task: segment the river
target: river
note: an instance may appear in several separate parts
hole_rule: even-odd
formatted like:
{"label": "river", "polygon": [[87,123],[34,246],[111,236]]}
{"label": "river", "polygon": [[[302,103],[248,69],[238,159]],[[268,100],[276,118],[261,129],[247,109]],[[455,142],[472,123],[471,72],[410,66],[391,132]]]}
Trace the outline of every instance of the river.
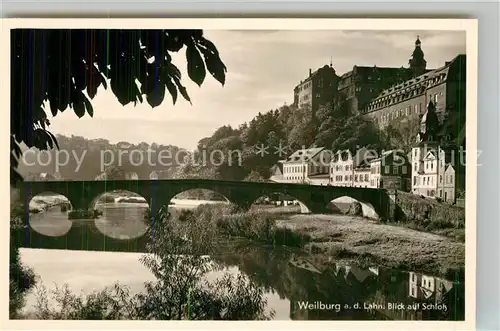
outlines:
{"label": "river", "polygon": [[[261,245],[247,244],[215,260],[226,266],[225,270],[234,274],[244,273],[254,282],[266,288],[267,309],[274,309],[276,320],[368,320],[373,319],[396,320],[463,319],[463,299],[457,301],[456,296],[463,298],[463,289],[460,284],[447,280],[420,274],[387,269],[377,266],[363,268],[338,261],[330,268],[319,270],[307,260],[307,256],[298,255],[286,248],[272,248]],[[21,251],[21,259],[28,266],[32,267],[46,287],[51,289],[58,285],[66,284],[75,292],[87,293],[119,282],[130,287],[136,293],[144,289],[143,283],[155,278],[139,261],[140,253],[104,252],[48,249],[23,249]],[[147,229],[142,217],[148,205],[141,203],[120,203],[116,202],[96,205],[104,214],[94,222],[101,233],[110,238],[123,239],[141,236]],[[45,212],[33,215],[30,220],[31,227],[38,232],[50,236],[61,236],[68,232],[73,223],[90,221],[67,220],[67,213],[61,212],[59,207],[54,207]],[[205,201],[174,200],[174,205],[169,206],[169,211],[174,213],[182,209],[193,208]],[[420,309],[398,309],[389,304],[413,305],[419,303]],[[438,310],[423,310],[422,305],[428,303],[441,304]],[[35,295],[30,293],[27,299],[26,312],[35,304]],[[219,274],[208,274],[208,278],[216,278]],[[354,308],[358,302],[362,309]],[[313,305],[307,309],[306,304]]]}

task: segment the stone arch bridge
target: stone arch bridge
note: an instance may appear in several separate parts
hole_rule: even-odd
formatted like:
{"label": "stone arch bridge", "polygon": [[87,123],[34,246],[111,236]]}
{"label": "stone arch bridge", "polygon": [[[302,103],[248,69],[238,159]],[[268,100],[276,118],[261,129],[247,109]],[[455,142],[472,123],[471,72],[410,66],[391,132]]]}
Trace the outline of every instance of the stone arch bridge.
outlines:
{"label": "stone arch bridge", "polygon": [[157,211],[163,206],[168,204],[170,200],[178,194],[191,189],[207,189],[218,193],[226,198],[230,202],[246,210],[260,197],[275,193],[282,193],[292,196],[306,206],[311,213],[324,213],[328,211],[327,207],[329,202],[340,197],[347,196],[372,206],[379,217],[390,220],[394,214],[394,207],[389,192],[383,189],[327,186],[319,186],[303,184],[209,180],[203,179],[180,179],[176,180],[128,180],[106,181],[41,181],[23,182],[19,188],[21,196],[27,205],[34,196],[44,192],[52,192],[66,196],[74,209],[89,209],[94,207],[96,201],[102,194],[116,190],[124,190],[136,193],[146,199],[153,213]]}

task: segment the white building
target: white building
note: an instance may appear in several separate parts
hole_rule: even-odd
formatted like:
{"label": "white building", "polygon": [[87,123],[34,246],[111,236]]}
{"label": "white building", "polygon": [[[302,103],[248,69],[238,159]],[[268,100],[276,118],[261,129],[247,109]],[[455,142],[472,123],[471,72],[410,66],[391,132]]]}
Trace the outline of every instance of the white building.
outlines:
{"label": "white building", "polygon": [[429,197],[439,198],[447,202],[453,203],[455,200],[455,170],[450,161],[450,154],[445,152],[440,146],[432,146],[420,144],[412,148],[412,193]]}
{"label": "white building", "polygon": [[331,157],[331,152],[322,147],[318,148],[314,147],[315,148],[302,149],[295,152],[285,160],[281,162],[282,166],[282,178],[283,182],[294,183],[305,183],[303,184],[311,183],[310,176],[325,174],[328,174],[328,170]]}
{"label": "white building", "polygon": [[412,174],[411,183],[411,193],[441,199],[447,202],[455,203],[456,182],[455,169],[451,163],[452,159],[451,151],[445,149],[435,140],[438,138],[437,131],[439,124],[434,105],[431,101],[426,112],[421,119],[420,130],[416,138],[416,145],[412,148],[411,157]]}
{"label": "white building", "polygon": [[335,186],[362,187],[370,187],[370,166],[369,162],[376,157],[375,153],[363,147],[355,152],[357,153],[353,156],[351,152],[347,150],[345,151],[338,151],[334,156],[330,165],[330,185]]}
{"label": "white building", "polygon": [[334,155],[331,162],[330,167],[330,184],[333,186],[344,186],[348,187],[352,186],[354,174],[353,173],[354,168],[352,155],[350,151],[346,150],[344,151],[337,151]]}

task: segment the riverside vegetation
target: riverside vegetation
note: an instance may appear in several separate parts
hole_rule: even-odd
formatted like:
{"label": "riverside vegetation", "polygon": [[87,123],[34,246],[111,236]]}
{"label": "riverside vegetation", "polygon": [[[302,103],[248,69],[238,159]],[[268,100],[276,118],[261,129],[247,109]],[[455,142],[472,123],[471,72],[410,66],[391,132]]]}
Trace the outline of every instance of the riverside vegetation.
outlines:
{"label": "riverside vegetation", "polygon": [[[17,302],[11,302],[11,315],[20,318],[57,319],[271,319],[274,311],[265,311],[264,289],[254,284],[244,275],[233,276],[226,274],[214,283],[205,282],[204,275],[215,270],[222,270],[223,265],[217,257],[224,242],[233,241],[239,237],[272,247],[286,247],[303,255],[318,268],[327,269],[339,261],[365,266],[376,265],[455,278],[458,273],[463,280],[464,244],[453,239],[398,226],[378,223],[364,218],[347,215],[313,215],[297,214],[298,206],[281,207],[277,208],[266,205],[254,205],[249,212],[239,212],[234,205],[206,204],[192,210],[185,210],[171,216],[163,210],[156,217],[146,235],[155,233],[154,240],[147,248],[147,253],[140,260],[156,276],[156,281],[145,284],[146,292],[132,295],[129,288],[118,283],[99,291],[83,296],[72,293],[67,286],[58,287],[52,294],[57,304],[54,308],[49,303],[49,294],[42,284],[35,284],[36,279],[32,271],[26,270],[23,281],[11,284],[11,296],[18,297]],[[35,287],[37,300],[35,310],[28,316],[19,316],[19,310],[23,305],[23,292],[15,292],[16,287],[22,289]],[[15,275],[16,269],[11,266],[11,279],[23,279]],[[170,293],[166,297],[161,293]]]}

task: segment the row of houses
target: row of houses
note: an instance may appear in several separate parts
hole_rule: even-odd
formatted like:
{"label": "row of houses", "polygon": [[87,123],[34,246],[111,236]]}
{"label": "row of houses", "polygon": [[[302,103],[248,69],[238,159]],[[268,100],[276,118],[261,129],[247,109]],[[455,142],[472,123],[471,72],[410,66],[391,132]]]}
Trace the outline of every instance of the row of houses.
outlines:
{"label": "row of houses", "polygon": [[362,148],[352,152],[348,150],[333,152],[323,147],[316,147],[297,150],[285,160],[279,161],[273,170],[273,174],[270,179],[277,182],[310,184],[315,185],[328,185],[342,187],[380,188],[401,190],[428,197],[438,198],[447,202],[454,203],[456,198],[456,175],[454,151],[440,142],[433,139],[434,129],[437,118],[431,101],[427,110],[422,117],[420,125],[420,132],[417,134],[415,144],[410,152],[406,153],[400,150],[391,150],[379,152]]}

